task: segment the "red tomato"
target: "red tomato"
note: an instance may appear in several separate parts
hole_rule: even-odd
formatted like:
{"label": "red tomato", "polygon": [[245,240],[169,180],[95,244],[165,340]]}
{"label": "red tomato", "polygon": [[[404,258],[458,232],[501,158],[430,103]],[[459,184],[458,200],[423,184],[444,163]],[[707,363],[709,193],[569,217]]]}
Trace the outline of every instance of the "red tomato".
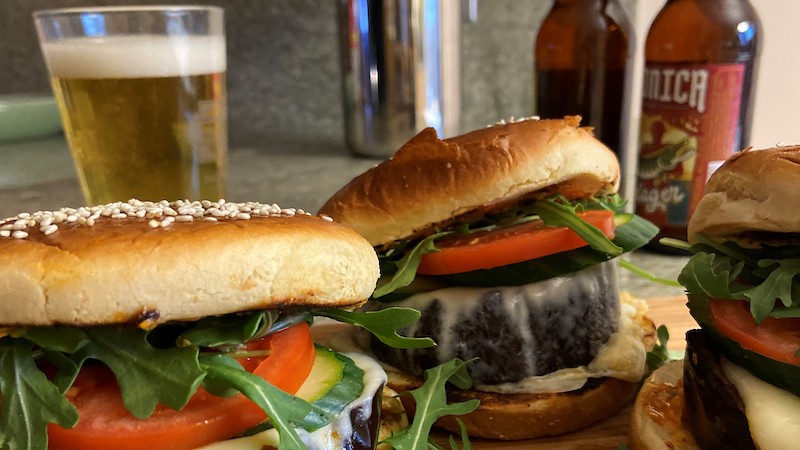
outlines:
{"label": "red tomato", "polygon": [[757,325],[750,312],[748,303],[743,301],[725,300],[710,300],[711,313],[715,328],[724,336],[736,342],[743,348],[777,361],[796,366],[800,366],[800,357],[794,355],[800,348],[800,318],[767,318]]}
{"label": "red tomato", "polygon": [[[522,262],[582,247],[588,245],[581,237],[567,227],[546,227],[541,220],[526,223],[496,230],[465,235],[450,236],[435,242],[438,251],[423,254],[417,273],[424,275],[442,275],[466,272],[481,269],[487,269]],[[582,219],[598,228],[609,238],[614,237],[614,219],[612,211],[602,210],[593,210],[578,214]]]}
{"label": "red tomato", "polygon": [[[145,420],[138,420],[126,410],[121,400],[119,388],[110,370],[104,367],[93,366],[83,369],[66,396],[76,407],[79,414],[79,423],[74,429],[64,429],[52,423],[49,427],[49,449],[61,450],[109,449],[122,450],[137,450],[149,448],[168,449],[190,449],[238,435],[266,419],[266,413],[240,393],[226,399],[212,395],[201,387],[184,408],[178,411],[159,405],[153,415]],[[302,323],[247,345],[250,350],[271,349],[271,354],[265,358],[242,360],[243,366],[286,392],[293,394],[297,391],[310,372],[315,356],[313,342],[308,325]]]}

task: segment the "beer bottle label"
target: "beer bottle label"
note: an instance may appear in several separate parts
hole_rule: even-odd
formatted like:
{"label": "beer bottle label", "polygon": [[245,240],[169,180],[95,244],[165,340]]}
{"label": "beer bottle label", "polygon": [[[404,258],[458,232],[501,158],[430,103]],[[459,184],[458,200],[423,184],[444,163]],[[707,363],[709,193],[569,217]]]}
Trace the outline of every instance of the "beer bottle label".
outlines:
{"label": "beer bottle label", "polygon": [[731,64],[685,65],[648,63],[645,67],[638,167],[636,206],[637,213],[660,227],[685,228],[690,215],[703,193],[708,178],[729,156],[742,149],[736,148],[740,136],[739,122],[745,66],[739,63]]}

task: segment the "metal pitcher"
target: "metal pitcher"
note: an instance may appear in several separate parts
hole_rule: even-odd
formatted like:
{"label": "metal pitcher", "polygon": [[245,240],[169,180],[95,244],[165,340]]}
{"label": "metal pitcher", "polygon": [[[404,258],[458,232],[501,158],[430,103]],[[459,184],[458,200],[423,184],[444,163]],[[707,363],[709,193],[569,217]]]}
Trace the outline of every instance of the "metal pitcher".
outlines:
{"label": "metal pitcher", "polygon": [[346,140],[352,152],[357,155],[375,157],[388,157],[418,132],[427,127],[434,127],[441,138],[451,136],[458,133],[460,98],[459,75],[459,2],[452,0],[340,0],[339,6],[342,76]]}

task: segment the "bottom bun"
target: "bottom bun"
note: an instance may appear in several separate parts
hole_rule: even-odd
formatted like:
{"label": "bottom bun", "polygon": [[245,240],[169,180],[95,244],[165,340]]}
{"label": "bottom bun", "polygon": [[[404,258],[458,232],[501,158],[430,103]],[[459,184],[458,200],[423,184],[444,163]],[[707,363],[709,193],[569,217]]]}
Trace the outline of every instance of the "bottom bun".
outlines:
{"label": "bottom bun", "polygon": [[[609,417],[628,403],[635,394],[639,385],[611,378],[591,379],[587,385],[577,391],[549,394],[499,394],[474,390],[448,389],[447,400],[451,403],[480,399],[480,407],[471,413],[463,416],[446,416],[436,422],[436,426],[459,433],[458,418],[464,423],[470,436],[502,440],[518,440],[557,435],[581,429]],[[423,382],[421,378],[401,372],[387,371],[389,378],[388,386],[400,392],[407,391],[421,386]],[[415,407],[413,398],[407,394],[400,397],[409,413],[413,414]]]}
{"label": "bottom bun", "polygon": [[650,375],[644,383],[640,391],[631,414],[631,426],[629,436],[629,442],[631,450],[696,450],[700,448],[688,428],[683,424],[682,413],[685,402],[683,384],[683,360],[678,360],[661,367]]}

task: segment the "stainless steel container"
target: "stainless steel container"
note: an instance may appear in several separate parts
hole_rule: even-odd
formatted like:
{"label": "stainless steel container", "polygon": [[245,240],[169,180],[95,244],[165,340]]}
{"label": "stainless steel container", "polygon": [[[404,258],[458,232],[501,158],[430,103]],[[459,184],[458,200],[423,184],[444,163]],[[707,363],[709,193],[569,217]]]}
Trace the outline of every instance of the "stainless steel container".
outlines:
{"label": "stainless steel container", "polygon": [[459,2],[455,0],[339,0],[343,98],[347,142],[353,154],[375,157],[388,157],[418,132],[427,127],[434,127],[442,138],[458,133],[460,97],[459,76]]}

